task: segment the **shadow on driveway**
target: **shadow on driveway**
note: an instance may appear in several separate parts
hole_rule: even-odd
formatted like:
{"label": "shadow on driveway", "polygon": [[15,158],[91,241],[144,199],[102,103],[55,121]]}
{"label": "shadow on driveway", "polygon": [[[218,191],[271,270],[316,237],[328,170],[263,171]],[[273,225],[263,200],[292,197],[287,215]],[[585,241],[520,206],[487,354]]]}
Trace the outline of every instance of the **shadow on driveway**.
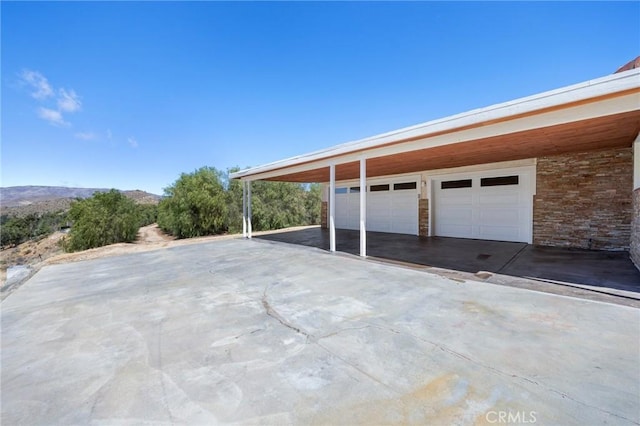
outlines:
{"label": "shadow on driveway", "polygon": [[[614,252],[535,246],[524,243],[506,242],[442,237],[421,237],[399,234],[367,232],[367,255],[387,259],[434,267],[474,273],[485,271],[506,275],[610,288],[640,293],[640,272],[632,263],[627,252]],[[318,227],[304,230],[263,235],[256,238],[321,248],[325,250],[329,249],[329,231]],[[359,232],[350,230],[336,230],[336,247],[338,251],[359,255]]]}

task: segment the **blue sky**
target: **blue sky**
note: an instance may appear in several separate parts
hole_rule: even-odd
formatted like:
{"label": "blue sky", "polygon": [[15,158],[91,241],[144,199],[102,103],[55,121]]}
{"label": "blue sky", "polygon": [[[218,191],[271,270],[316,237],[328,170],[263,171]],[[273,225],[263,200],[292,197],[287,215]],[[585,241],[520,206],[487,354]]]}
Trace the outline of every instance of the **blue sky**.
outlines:
{"label": "blue sky", "polygon": [[182,174],[206,165],[222,169],[258,165],[403,127],[606,75],[640,54],[640,2],[495,3],[269,2],[222,3],[218,2],[1,2],[2,186],[27,185],[56,185],[140,189],[158,193]]}

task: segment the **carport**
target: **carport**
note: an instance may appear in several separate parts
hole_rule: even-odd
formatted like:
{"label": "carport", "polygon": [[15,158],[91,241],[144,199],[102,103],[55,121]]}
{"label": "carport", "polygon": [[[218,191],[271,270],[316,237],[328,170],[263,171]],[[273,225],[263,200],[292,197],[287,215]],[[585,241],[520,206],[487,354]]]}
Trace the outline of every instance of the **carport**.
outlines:
{"label": "carport", "polygon": [[[588,286],[607,293],[624,294],[640,299],[640,274],[625,252],[613,252],[536,246],[524,243],[480,240],[443,237],[421,237],[389,233],[367,232],[368,252],[370,258],[400,262],[412,267],[438,268],[465,272],[482,277],[485,272],[560,284]],[[318,228],[309,228],[301,230],[264,234],[256,238],[271,241],[308,246],[329,250],[329,230]],[[338,229],[339,251],[358,255],[359,236],[357,231]]]}
{"label": "carport", "polygon": [[[328,240],[325,248],[332,252],[352,246],[357,235],[357,254],[363,257],[372,254],[377,242],[367,241],[371,231],[385,231],[393,234],[376,240],[385,242],[384,253],[418,250],[436,260],[445,254],[457,265],[456,253],[443,251],[443,246],[428,240],[437,250],[424,251],[423,245],[408,245],[405,250],[395,250],[406,235],[425,237],[451,237],[482,240],[485,247],[498,241],[510,241],[523,246],[532,245],[566,248],[600,249],[632,254],[640,264],[640,147],[640,70],[636,69],[500,104],[487,107],[232,173],[230,177],[243,181],[243,235],[251,239],[251,182],[258,180],[298,182],[319,182],[324,185],[323,224]],[[481,251],[477,255],[490,262],[496,258]],[[357,233],[336,233],[340,229],[351,229]]]}

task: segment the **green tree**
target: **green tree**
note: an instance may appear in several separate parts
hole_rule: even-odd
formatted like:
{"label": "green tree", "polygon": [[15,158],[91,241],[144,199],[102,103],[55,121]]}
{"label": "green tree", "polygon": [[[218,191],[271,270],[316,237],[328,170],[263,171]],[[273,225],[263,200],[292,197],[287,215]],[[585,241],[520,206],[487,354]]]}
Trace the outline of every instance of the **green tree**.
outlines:
{"label": "green tree", "polygon": [[242,231],[242,182],[238,180],[233,180],[229,178],[230,173],[240,170],[238,166],[227,169],[227,170],[224,182],[226,193],[227,215],[226,222],[227,228],[230,233],[238,233]]}
{"label": "green tree", "polygon": [[[251,183],[252,189],[252,225],[254,230],[269,230],[292,226],[312,224],[319,224],[321,211],[321,186],[317,184],[304,185],[295,183],[264,181],[256,181]],[[227,226],[229,232],[236,233],[242,231],[242,182],[238,180],[230,180],[229,174],[238,171],[240,167],[234,167],[227,170],[223,180],[226,191],[227,205]]]}
{"label": "green tree", "polygon": [[113,188],[110,192],[96,193],[91,197],[83,200],[78,200],[72,203],[68,216],[73,223],[69,236],[64,245],[65,251],[78,251],[120,242],[132,242],[136,238],[140,223],[139,211],[135,202]]}
{"label": "green tree", "polygon": [[259,181],[254,181],[252,184],[252,223],[253,229],[257,231],[278,229],[293,226],[303,225],[307,223],[307,217],[305,203],[305,190],[301,184],[285,182]]}
{"label": "green tree", "polygon": [[319,225],[321,220],[321,185],[317,183],[314,183],[309,185],[308,189],[305,195],[306,223],[310,225]]}
{"label": "green tree", "polygon": [[227,211],[226,196],[221,180],[221,173],[214,168],[208,167],[203,167],[190,174],[182,174],[176,182],[164,190],[165,197],[158,205],[158,225],[165,231],[179,238],[184,238],[216,234],[226,231]]}
{"label": "green tree", "polygon": [[2,247],[20,244],[30,238],[30,233],[23,218],[12,217],[4,220],[1,226],[0,235],[0,239]]}
{"label": "green tree", "polygon": [[149,225],[157,221],[158,211],[158,206],[155,204],[141,204],[137,205],[138,212],[140,221],[138,226],[144,226]]}
{"label": "green tree", "polygon": [[0,221],[0,246],[16,245],[32,239],[38,239],[51,234],[61,228],[67,221],[65,212],[59,210],[58,212],[32,213],[25,216],[13,216],[3,215]]}

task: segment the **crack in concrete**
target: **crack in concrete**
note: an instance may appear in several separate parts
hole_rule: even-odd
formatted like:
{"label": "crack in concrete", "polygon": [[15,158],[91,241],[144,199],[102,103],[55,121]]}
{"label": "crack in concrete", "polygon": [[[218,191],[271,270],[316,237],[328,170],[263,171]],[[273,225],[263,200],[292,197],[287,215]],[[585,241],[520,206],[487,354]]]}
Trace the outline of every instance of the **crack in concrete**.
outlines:
{"label": "crack in concrete", "polygon": [[263,291],[262,302],[264,308],[267,315],[273,318],[286,327],[306,337],[308,343],[315,343],[323,350],[342,362],[375,382],[392,391],[400,394],[401,392],[380,380],[376,377],[365,371],[361,368],[338,355],[325,346],[318,342],[322,339],[334,336],[345,331],[368,328],[371,325],[366,325],[362,327],[352,327],[339,330],[317,338],[311,334],[292,324],[283,318],[271,305],[268,300],[267,293],[270,285],[267,285]]}
{"label": "crack in concrete", "polygon": [[363,325],[365,326],[357,327],[349,327],[341,329],[335,331],[319,337],[318,336],[317,341],[327,338],[336,336],[346,331],[356,330],[360,330],[364,329],[369,328],[372,326],[370,325]]}
{"label": "crack in concrete", "polygon": [[548,391],[559,395],[563,398],[569,399],[579,404],[599,411],[618,418],[634,423],[634,421],[628,418],[596,406],[591,405],[576,399],[563,392],[536,381],[527,377],[507,372],[481,362],[454,350],[446,346],[415,335],[407,332],[366,322],[364,326],[360,327],[351,327],[339,330],[322,336],[317,338],[311,334],[292,324],[285,319],[272,307],[267,298],[267,291],[271,285],[267,285],[264,290],[262,299],[262,303],[267,315],[275,319],[284,326],[298,333],[303,335],[307,338],[307,342],[316,343],[319,347],[339,360],[375,382],[392,391],[401,394],[401,392],[360,368],[337,354],[319,342],[320,340],[337,335],[345,331],[369,328],[375,328],[396,334],[405,335],[417,340],[422,341],[433,346],[433,347],[502,376],[521,380],[537,386],[542,386]]}
{"label": "crack in concrete", "polygon": [[271,305],[268,300],[267,293],[268,288],[269,290],[270,284],[263,290],[263,295],[261,300],[262,304],[265,309],[265,313],[276,320],[281,324],[286,327],[296,332],[305,336],[308,342],[310,341],[314,341],[314,337],[309,333],[305,331],[300,328],[293,325],[283,318]]}

